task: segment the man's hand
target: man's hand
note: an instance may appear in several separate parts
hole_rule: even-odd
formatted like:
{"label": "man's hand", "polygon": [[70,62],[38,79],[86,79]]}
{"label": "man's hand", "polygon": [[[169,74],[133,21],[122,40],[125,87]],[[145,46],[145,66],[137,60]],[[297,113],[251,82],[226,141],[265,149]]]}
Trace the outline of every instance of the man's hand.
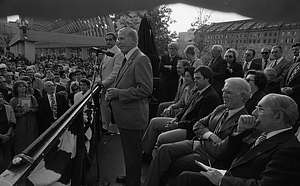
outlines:
{"label": "man's hand", "polygon": [[172,130],[178,128],[178,122],[174,122],[170,123],[166,123],[168,124],[165,126],[167,130]]}
{"label": "man's hand", "polygon": [[220,138],[215,134],[211,134],[209,137],[209,139],[213,141],[214,142],[220,142],[223,140]]}
{"label": "man's hand", "polygon": [[119,98],[119,90],[116,88],[109,88],[106,93],[108,97],[112,98],[110,99],[115,99]]}
{"label": "man's hand", "polygon": [[255,116],[249,115],[241,115],[239,118],[238,123],[237,132],[241,133],[249,129],[251,129],[255,127],[259,121]]}
{"label": "man's hand", "polygon": [[201,171],[200,173],[205,176],[209,179],[211,183],[218,186],[219,185],[221,181],[224,176],[217,170],[213,168],[208,168],[208,171],[207,172]]}

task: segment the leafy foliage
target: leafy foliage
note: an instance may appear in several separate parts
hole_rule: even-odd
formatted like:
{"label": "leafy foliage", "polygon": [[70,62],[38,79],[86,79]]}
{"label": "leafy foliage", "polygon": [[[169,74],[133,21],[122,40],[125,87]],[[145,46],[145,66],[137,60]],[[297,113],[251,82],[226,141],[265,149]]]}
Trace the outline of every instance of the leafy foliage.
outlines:
{"label": "leafy foliage", "polygon": [[161,6],[155,7],[149,10],[137,11],[130,11],[111,15],[111,18],[117,31],[123,27],[128,26],[138,30],[140,23],[141,19],[145,16],[150,20],[152,28],[153,33],[155,37],[155,41],[158,52],[159,56],[160,55],[166,52],[167,44],[173,39],[177,37],[177,33],[175,32],[171,33],[168,29],[170,24],[174,23],[177,21],[171,19],[171,17],[172,9],[166,6],[167,5],[163,5]]}

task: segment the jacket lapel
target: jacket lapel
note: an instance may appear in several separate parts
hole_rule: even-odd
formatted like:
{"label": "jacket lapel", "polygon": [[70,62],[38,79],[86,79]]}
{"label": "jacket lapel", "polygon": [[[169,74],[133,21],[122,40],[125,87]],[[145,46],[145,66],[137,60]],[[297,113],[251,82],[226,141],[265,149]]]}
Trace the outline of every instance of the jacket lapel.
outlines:
{"label": "jacket lapel", "polygon": [[234,125],[236,125],[236,122],[234,121],[238,121],[238,120],[240,116],[241,115],[247,113],[244,107],[243,109],[242,109],[236,113],[229,117],[225,120],[224,125],[223,123],[220,129],[220,132],[225,130],[233,126]]}
{"label": "jacket lapel", "polygon": [[109,63],[111,61],[112,57],[106,56],[105,56],[102,67],[102,69],[106,69],[105,68]]}
{"label": "jacket lapel", "polygon": [[[238,159],[235,160],[232,164],[232,168],[252,160],[253,159],[277,147],[278,145],[278,143],[283,143],[283,142],[288,140],[289,139],[294,135],[292,130],[288,130],[270,138],[265,141],[259,145],[249,149],[249,150]],[[258,138],[256,138],[248,148],[253,145],[255,141]]]}
{"label": "jacket lapel", "polygon": [[141,51],[138,49],[136,50],[135,50],[126,62],[122,68],[121,66],[121,70],[120,68],[118,75],[116,79],[115,88],[116,86],[119,82],[124,74],[128,68],[133,62],[133,60],[136,58],[137,54]]}

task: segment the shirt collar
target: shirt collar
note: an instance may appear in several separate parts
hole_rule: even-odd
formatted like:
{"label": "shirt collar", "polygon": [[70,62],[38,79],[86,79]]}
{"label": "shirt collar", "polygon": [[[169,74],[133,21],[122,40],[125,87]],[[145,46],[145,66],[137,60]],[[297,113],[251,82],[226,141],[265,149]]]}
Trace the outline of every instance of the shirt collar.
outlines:
{"label": "shirt collar", "polygon": [[133,48],[125,55],[126,60],[128,60],[130,58],[134,51],[135,51],[139,48],[137,46]]}
{"label": "shirt collar", "polygon": [[288,127],[288,128],[277,130],[273,131],[268,133],[266,139],[270,138],[278,134],[288,130],[292,129],[292,127]]}
{"label": "shirt collar", "polygon": [[234,109],[228,111],[228,117],[226,118],[229,118],[230,117],[244,108],[244,106]]}

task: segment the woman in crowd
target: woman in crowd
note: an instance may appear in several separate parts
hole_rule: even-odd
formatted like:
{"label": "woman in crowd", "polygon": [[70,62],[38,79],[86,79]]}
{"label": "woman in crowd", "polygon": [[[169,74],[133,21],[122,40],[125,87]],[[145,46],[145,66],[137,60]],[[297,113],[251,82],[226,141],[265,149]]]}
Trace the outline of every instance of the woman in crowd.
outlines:
{"label": "woman in crowd", "polygon": [[265,90],[265,94],[274,93],[281,94],[281,92],[279,84],[274,81],[276,77],[277,74],[275,69],[274,68],[266,67],[268,68],[264,69],[264,74],[266,75],[268,82],[267,80],[267,84]]}
{"label": "woman in crowd", "polygon": [[10,104],[13,109],[14,110],[17,121],[15,132],[15,142],[14,146],[16,154],[20,153],[29,145],[36,139],[38,133],[37,130],[37,125],[35,113],[36,113],[38,109],[38,105],[37,101],[34,96],[28,94],[27,89],[27,84],[24,80],[19,80],[14,83],[13,88],[13,93],[14,97],[10,100]]}
{"label": "woman in crowd", "polygon": [[243,77],[244,74],[243,73],[242,65],[237,62],[238,53],[235,49],[231,48],[227,50],[224,55],[224,59],[225,59],[227,63],[226,76],[225,74],[226,79],[232,77]]}
{"label": "woman in crowd", "polygon": [[189,66],[190,67],[185,67],[184,74],[184,80],[186,84],[186,86],[180,99],[177,103],[172,104],[167,108],[165,109],[161,115],[161,116],[170,117],[175,117],[180,111],[188,102],[190,98],[193,94],[195,92],[194,85],[194,73],[195,67]]}
{"label": "woman in crowd", "polygon": [[16,120],[14,112],[11,106],[6,104],[5,100],[4,102],[4,97],[2,93],[0,93],[0,148],[2,152],[4,167],[4,169],[8,167],[12,159],[12,150],[13,144],[12,133],[14,128],[16,124]]}
{"label": "woman in crowd", "polygon": [[27,89],[28,94],[33,95],[36,99],[37,101],[42,95],[42,94],[40,90],[38,89],[33,88],[32,85],[32,79],[28,76],[24,76],[18,79],[21,80],[22,80],[26,82],[28,86]]}

